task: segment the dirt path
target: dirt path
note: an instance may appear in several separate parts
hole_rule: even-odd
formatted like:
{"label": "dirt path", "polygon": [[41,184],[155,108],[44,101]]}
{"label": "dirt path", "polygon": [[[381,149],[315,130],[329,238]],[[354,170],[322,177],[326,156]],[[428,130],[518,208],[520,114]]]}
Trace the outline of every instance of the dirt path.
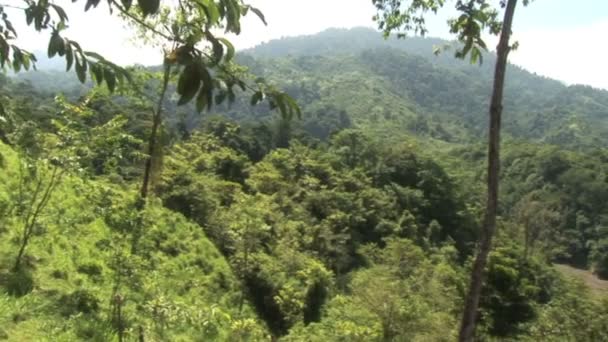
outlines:
{"label": "dirt path", "polygon": [[600,279],[591,272],[587,270],[578,269],[568,265],[559,264],[555,264],[556,269],[563,274],[568,276],[577,278],[581,280],[590,288],[593,293],[600,295],[608,295],[608,281]]}

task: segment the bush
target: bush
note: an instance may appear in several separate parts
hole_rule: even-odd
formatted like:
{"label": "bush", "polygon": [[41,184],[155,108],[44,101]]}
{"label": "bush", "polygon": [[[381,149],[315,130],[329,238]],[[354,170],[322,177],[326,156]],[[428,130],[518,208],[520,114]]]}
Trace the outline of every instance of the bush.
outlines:
{"label": "bush", "polygon": [[32,291],[34,286],[34,281],[32,276],[30,272],[22,268],[17,271],[8,273],[2,277],[2,281],[8,293],[13,296],[20,297],[24,296]]}
{"label": "bush", "polygon": [[91,262],[93,263],[86,263],[82,264],[77,267],[77,270],[79,273],[86,274],[93,277],[94,276],[99,276],[101,275],[103,270],[101,266],[99,264],[95,263]]}
{"label": "bush", "polygon": [[58,270],[54,270],[51,274],[51,276],[55,279],[60,279],[67,280],[68,278],[68,273],[65,271]]}
{"label": "bush", "polygon": [[75,321],[75,331],[77,336],[83,341],[100,342],[110,341],[113,340],[114,333],[110,325],[106,322],[95,320],[83,319],[81,318]]}
{"label": "bush", "polygon": [[67,317],[79,313],[88,314],[92,314],[96,313],[99,309],[99,300],[92,294],[86,290],[76,290],[70,294],[62,296],[60,300],[62,314]]}

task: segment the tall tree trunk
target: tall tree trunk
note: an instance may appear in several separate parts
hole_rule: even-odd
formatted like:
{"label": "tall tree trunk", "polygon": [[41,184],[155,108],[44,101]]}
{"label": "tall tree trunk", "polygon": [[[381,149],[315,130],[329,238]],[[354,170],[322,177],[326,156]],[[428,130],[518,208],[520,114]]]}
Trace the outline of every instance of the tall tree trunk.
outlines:
{"label": "tall tree trunk", "polygon": [[149,185],[151,177],[153,164],[153,160],[156,150],[158,130],[162,122],[162,107],[169,82],[170,72],[170,64],[165,60],[164,67],[164,71],[163,82],[157,106],[153,117],[152,130],[149,137],[148,148],[148,157],[145,166],[142,186],[140,194],[143,199],[147,198],[149,190]]}
{"label": "tall tree trunk", "polygon": [[487,183],[487,197],[486,210],[483,223],[482,234],[478,252],[472,270],[469,288],[465,302],[465,306],[462,318],[459,336],[459,342],[468,342],[473,341],[476,324],[478,307],[483,281],[483,274],[492,245],[492,239],[496,229],[496,222],[499,186],[500,156],[500,130],[503,105],[503,92],[508,56],[510,49],[509,42],[517,0],[508,0],[506,7],[502,29],[498,46],[493,89],[489,113],[490,117],[489,130]]}

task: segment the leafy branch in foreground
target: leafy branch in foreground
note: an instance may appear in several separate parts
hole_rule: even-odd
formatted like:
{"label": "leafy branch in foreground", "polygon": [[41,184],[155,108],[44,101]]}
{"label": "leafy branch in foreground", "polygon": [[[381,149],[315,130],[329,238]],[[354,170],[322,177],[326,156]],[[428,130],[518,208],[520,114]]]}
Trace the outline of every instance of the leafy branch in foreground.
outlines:
{"label": "leafy branch in foreground", "polygon": [[[164,50],[163,67],[163,77],[156,106],[153,110],[153,124],[148,143],[148,152],[141,191],[142,198],[147,197],[154,155],[157,148],[157,134],[162,122],[162,107],[173,72],[178,73],[177,92],[180,96],[177,105],[184,105],[194,101],[198,112],[225,101],[232,102],[236,99],[234,87],[253,92],[250,104],[254,105],[266,99],[271,109],[279,111],[283,118],[291,119],[294,115],[301,116],[301,110],[292,98],[259,78],[252,85],[246,82],[247,75],[234,64],[235,48],[228,39],[219,37],[212,33],[222,28],[227,33],[239,34],[241,30],[241,19],[251,12],[267,23],[261,11],[239,0],[202,1],[184,0],[163,3],[159,0],[139,0],[135,6],[131,0],[108,0],[107,4],[111,15],[116,11],[125,20],[138,29],[144,41],[158,41]],[[27,25],[32,25],[36,31],[51,31],[48,47],[48,58],[59,56],[65,58],[67,72],[73,67],[80,82],[85,83],[88,72],[97,85],[105,83],[110,92],[114,92],[117,86],[128,89],[136,87],[129,72],[94,52],[84,51],[79,43],[61,36],[61,32],[67,27],[68,16],[62,8],[45,0],[24,0],[25,7],[16,9],[24,12]],[[36,56],[8,42],[17,39],[17,33],[8,17],[4,6],[0,4],[0,14],[4,23],[0,28],[0,66],[9,65],[15,70],[35,68]],[[85,11],[98,6],[101,0],[86,0]]]}
{"label": "leafy branch in foreground", "polygon": [[[225,100],[234,101],[234,86],[254,92],[251,103],[256,104],[263,99],[268,100],[271,108],[279,110],[282,116],[300,115],[300,109],[290,97],[264,82],[246,83],[240,74],[234,72],[233,61],[236,49],[228,39],[214,36],[213,32],[223,28],[226,33],[241,34],[241,19],[249,13],[253,13],[266,23],[265,17],[260,10],[237,0],[204,1],[180,0],[176,4],[157,0],[139,0],[136,5],[130,0],[108,0],[107,5],[112,16],[116,12],[142,31],[162,39],[166,48],[165,59],[173,66],[177,66],[181,75],[178,88],[180,106],[195,100],[199,112]],[[8,67],[16,71],[35,69],[36,56],[14,44],[19,36],[6,9],[23,13],[26,24],[38,32],[50,32],[47,52],[49,58],[59,56],[66,60],[66,72],[73,68],[80,82],[85,83],[88,73],[98,86],[104,83],[112,93],[118,84],[131,84],[131,77],[127,70],[109,61],[97,53],[84,50],[79,43],[62,36],[62,31],[66,29],[69,19],[63,8],[46,0],[23,0],[23,7],[0,4],[0,68]],[[98,7],[101,0],[86,0],[84,11]]]}

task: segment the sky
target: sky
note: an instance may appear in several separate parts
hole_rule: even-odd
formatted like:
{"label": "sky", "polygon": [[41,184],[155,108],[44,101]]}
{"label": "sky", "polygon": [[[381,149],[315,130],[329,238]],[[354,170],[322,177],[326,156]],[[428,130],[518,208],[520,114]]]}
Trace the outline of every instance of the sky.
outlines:
{"label": "sky", "polygon": [[[519,42],[519,49],[511,54],[510,61],[532,72],[560,80],[568,84],[586,84],[601,88],[608,89],[608,46],[606,37],[608,33],[608,0],[535,0],[525,9],[521,4],[517,9],[514,27],[514,39]],[[313,34],[329,28],[375,27],[372,17],[375,13],[371,0],[251,0],[245,1],[263,11],[269,26],[265,26],[253,15],[248,16],[242,24],[243,32],[240,36],[229,37],[238,49],[245,49],[266,41],[283,37]],[[102,52],[105,57],[120,64],[159,64],[161,60],[159,49],[134,46],[133,32],[118,19],[109,17],[103,3],[96,9],[83,13],[84,0],[73,4],[68,0],[57,0],[67,11],[70,18],[70,27],[64,35],[83,44],[86,50]],[[46,51],[47,37],[33,33],[22,25],[17,24],[16,12],[14,22],[20,32],[18,44],[28,49]],[[429,36],[449,39],[453,38],[448,32],[446,20],[454,14],[453,10],[447,9],[428,19]],[[2,3],[19,3],[21,0],[7,0]],[[495,40],[490,40],[495,46]]]}

